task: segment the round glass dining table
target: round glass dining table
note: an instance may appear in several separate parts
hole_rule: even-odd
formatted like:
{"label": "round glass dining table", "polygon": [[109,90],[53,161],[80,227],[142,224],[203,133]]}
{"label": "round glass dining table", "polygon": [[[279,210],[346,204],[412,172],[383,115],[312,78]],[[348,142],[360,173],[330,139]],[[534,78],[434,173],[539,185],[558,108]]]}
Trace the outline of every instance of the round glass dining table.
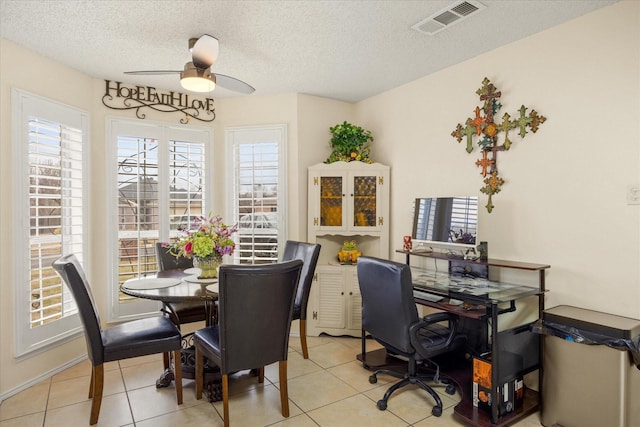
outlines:
{"label": "round glass dining table", "polygon": [[124,294],[135,297],[160,301],[164,303],[195,302],[200,301],[205,305],[207,326],[216,324],[217,312],[215,306],[218,296],[218,279],[197,279],[197,269],[175,269],[162,271],[154,275],[126,280],[119,288]]}
{"label": "round glass dining table", "polygon": [[[217,311],[215,303],[218,299],[218,279],[198,279],[199,269],[175,269],[162,271],[146,277],[130,279],[124,282],[120,288],[121,292],[130,296],[147,299],[161,301],[167,310],[171,310],[170,304],[184,302],[202,302],[205,308],[206,318],[206,326],[217,324]],[[195,361],[194,352],[191,342],[192,333],[183,335],[182,374],[184,378],[195,378]],[[156,387],[168,387],[175,376],[170,366],[156,382]],[[205,383],[211,383],[213,378],[217,378],[219,371],[216,367],[205,366]]]}

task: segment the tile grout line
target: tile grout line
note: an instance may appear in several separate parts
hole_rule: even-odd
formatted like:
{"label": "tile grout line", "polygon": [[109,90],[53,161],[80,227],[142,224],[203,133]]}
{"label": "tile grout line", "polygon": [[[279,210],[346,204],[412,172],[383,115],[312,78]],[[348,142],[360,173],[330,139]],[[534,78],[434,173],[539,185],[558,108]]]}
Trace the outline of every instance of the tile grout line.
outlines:
{"label": "tile grout line", "polygon": [[118,367],[123,385],[126,398],[129,409],[129,414],[130,412],[133,427],[137,426],[136,425],[136,419],[135,419],[130,399],[129,395],[129,391],[122,371],[122,366],[120,365],[120,361],[118,361]]}

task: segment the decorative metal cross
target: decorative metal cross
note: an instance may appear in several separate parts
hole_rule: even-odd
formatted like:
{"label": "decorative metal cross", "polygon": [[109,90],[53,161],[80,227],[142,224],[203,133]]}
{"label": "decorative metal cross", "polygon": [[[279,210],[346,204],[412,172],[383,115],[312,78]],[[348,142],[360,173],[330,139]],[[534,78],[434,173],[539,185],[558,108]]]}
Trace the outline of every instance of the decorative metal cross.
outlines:
{"label": "decorative metal cross", "polygon": [[[502,122],[498,124],[494,122],[494,116],[502,106],[498,101],[502,93],[485,77],[480,88],[476,92],[484,103],[483,108],[475,107],[475,118],[467,118],[464,127],[459,123],[451,134],[460,143],[465,136],[467,141],[466,151],[470,154],[473,150],[473,135],[478,136],[477,144],[482,151],[482,158],[475,162],[476,166],[481,167],[485,186],[479,190],[489,196],[486,208],[490,214],[493,209],[492,196],[500,191],[504,181],[498,174],[497,161],[497,152],[509,150],[513,142],[509,139],[509,130],[518,129],[520,137],[524,138],[527,133],[527,127],[535,134],[541,124],[547,120],[544,116],[540,116],[533,108],[527,116],[527,108],[522,105],[519,110],[519,117],[512,120],[510,115],[506,112],[502,117]],[[498,141],[500,132],[504,132],[504,142],[500,145]]]}

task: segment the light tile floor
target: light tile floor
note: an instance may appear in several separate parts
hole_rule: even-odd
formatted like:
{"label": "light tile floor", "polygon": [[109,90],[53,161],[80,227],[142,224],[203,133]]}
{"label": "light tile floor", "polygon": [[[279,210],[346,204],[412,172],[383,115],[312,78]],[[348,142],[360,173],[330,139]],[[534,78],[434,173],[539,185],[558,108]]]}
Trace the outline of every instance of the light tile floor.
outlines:
{"label": "light tile floor", "polygon": [[[284,418],[281,414],[277,363],[265,368],[265,384],[258,384],[257,379],[247,371],[235,374],[230,382],[230,420],[232,426],[245,427],[261,426],[296,427],[347,427],[404,426],[427,427],[431,426],[450,427],[463,425],[453,417],[453,408],[460,398],[458,393],[452,396],[440,392],[445,408],[443,415],[438,418],[431,416],[432,400],[424,392],[416,391],[414,386],[408,386],[394,393],[386,411],[378,411],[376,404],[394,378],[380,376],[377,384],[369,384],[369,374],[354,357],[360,352],[360,339],[322,336],[308,338],[310,359],[303,359],[298,337],[291,337],[288,364],[288,381],[290,405],[290,418]],[[162,370],[161,355],[154,355],[110,363],[106,365],[104,394],[98,426],[223,426],[221,402],[209,403],[206,398],[195,400],[195,383],[189,379],[183,382],[184,404],[177,406],[174,385],[164,389],[156,389],[155,382]],[[91,363],[84,361],[5,400],[0,406],[0,427],[59,426],[63,427],[88,425],[90,406],[87,396]],[[515,425],[518,427],[540,426],[539,414],[535,413]],[[376,348],[376,343],[370,342],[368,350]]]}

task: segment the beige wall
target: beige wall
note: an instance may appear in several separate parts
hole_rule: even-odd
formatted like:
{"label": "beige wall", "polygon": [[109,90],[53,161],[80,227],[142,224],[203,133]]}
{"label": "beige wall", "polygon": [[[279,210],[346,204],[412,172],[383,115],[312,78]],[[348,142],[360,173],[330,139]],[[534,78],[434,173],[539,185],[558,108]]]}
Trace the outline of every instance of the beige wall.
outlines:
{"label": "beige wall", "polygon": [[298,122],[299,130],[297,152],[297,158],[299,163],[296,178],[298,191],[289,191],[290,199],[297,197],[300,201],[297,214],[299,220],[298,227],[299,234],[304,241],[307,236],[307,199],[308,195],[307,168],[312,165],[322,162],[328,158],[331,152],[329,127],[346,120],[351,122],[355,120],[356,105],[308,95],[299,95]]}
{"label": "beige wall", "polygon": [[[373,131],[375,139],[372,148],[374,161],[391,165],[391,253],[401,245],[402,236],[410,231],[411,200],[416,196],[478,194],[483,204],[487,198],[479,192],[482,180],[474,164],[479,151],[469,154],[449,135],[457,123],[465,120],[479,103],[475,92],[486,76],[502,91],[502,113],[515,114],[520,105],[534,108],[548,118],[537,133],[515,138],[513,148],[499,157],[499,169],[506,183],[494,199],[495,211],[481,214],[481,238],[489,242],[490,257],[549,264],[547,305],[570,304],[640,318],[640,206],[626,205],[626,187],[640,182],[640,4],[635,1],[623,1],[552,29],[485,54],[354,105],[307,95],[289,94],[267,97],[244,97],[216,100],[216,119],[213,126],[215,142],[214,202],[216,210],[226,213],[224,131],[228,126],[286,123],[288,127],[288,237],[306,238],[306,167],[328,158],[329,126],[347,119]],[[91,112],[91,218],[90,277],[104,311],[106,294],[104,251],[106,207],[105,197],[105,117],[134,115],[106,109],[100,100],[105,84],[0,39],[0,168],[0,240],[10,243],[12,227],[11,103],[10,88],[17,87]],[[0,262],[0,398],[84,354],[84,340],[79,339],[18,362],[13,357],[13,289],[10,245],[4,244]],[[177,123],[173,115],[150,115],[148,119]],[[504,274],[501,279],[530,280],[527,276]]]}
{"label": "beige wall", "polygon": [[0,175],[0,241],[4,242],[0,248],[0,395],[73,359],[87,353],[83,337],[18,362],[14,358],[14,309],[14,294],[12,270],[13,258],[11,248],[13,223],[12,206],[12,122],[11,93],[12,86],[44,97],[88,111],[92,111],[92,79],[82,74],[45,59],[0,38]]}
{"label": "beige wall", "polygon": [[549,264],[547,306],[570,304],[640,319],[640,206],[626,204],[627,186],[640,183],[640,2],[623,1],[549,30],[495,50],[362,102],[358,107],[358,117],[374,133],[379,144],[375,160],[392,165],[391,234],[392,249],[400,247],[402,236],[410,232],[412,199],[419,196],[477,194],[483,206],[488,198],[478,190],[483,186],[479,170],[474,164],[479,155],[478,148],[471,154],[450,135],[457,123],[465,121],[481,103],[475,93],[486,76],[502,91],[500,117],[507,111],[513,118],[522,104],[535,109],[548,118],[536,134],[530,133],[523,139],[512,133],[513,146],[509,151],[499,153],[498,166],[505,183],[500,193],[494,196],[495,209],[490,215],[483,208],[479,220],[481,239],[488,241],[490,257]]}

